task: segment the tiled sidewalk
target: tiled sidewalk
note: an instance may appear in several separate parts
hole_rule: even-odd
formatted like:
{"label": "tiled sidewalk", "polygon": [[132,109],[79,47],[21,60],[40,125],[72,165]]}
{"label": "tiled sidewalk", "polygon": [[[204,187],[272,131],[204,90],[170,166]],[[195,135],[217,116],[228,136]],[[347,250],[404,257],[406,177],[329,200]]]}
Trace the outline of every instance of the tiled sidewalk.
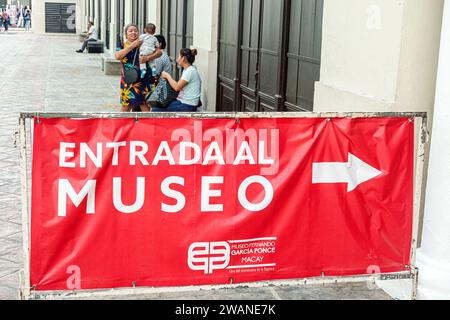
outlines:
{"label": "tiled sidewalk", "polygon": [[22,261],[21,212],[20,176],[19,171],[19,150],[15,146],[14,132],[18,131],[18,116],[20,111],[66,111],[70,112],[85,111],[118,111],[119,91],[119,78],[114,76],[105,76],[101,70],[100,55],[80,54],[74,52],[81,46],[76,37],[68,36],[37,36],[27,32],[16,31],[12,29],[8,34],[0,34],[0,42],[2,49],[2,72],[0,72],[0,299],[15,299],[18,295],[18,274]]}

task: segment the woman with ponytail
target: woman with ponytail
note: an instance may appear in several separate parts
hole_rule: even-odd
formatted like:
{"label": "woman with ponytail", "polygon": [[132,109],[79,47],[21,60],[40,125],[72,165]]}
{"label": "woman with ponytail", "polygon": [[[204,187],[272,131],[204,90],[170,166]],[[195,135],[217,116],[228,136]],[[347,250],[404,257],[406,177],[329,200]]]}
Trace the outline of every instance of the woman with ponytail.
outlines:
{"label": "woman with ponytail", "polygon": [[167,72],[162,72],[161,77],[167,80],[172,88],[179,93],[178,98],[166,108],[152,108],[152,111],[159,112],[192,112],[196,111],[200,104],[201,90],[201,79],[198,70],[193,64],[195,61],[195,57],[197,54],[197,50],[185,48],[180,50],[180,54],[176,62],[183,68],[183,72],[181,78],[177,83]]}

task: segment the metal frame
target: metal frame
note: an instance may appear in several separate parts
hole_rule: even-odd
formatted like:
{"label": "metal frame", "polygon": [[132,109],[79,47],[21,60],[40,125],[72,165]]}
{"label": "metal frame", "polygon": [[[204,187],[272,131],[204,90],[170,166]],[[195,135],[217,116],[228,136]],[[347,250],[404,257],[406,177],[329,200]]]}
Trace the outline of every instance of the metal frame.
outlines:
{"label": "metal frame", "polygon": [[215,119],[263,118],[296,118],[300,119],[305,118],[365,118],[388,117],[418,118],[427,119],[427,112],[256,112],[212,112],[190,113],[137,113],[131,112],[127,113],[115,112],[80,112],[76,113],[60,112],[21,112],[19,117],[22,119],[29,118],[71,118],[75,119],[128,118],[135,118],[139,119],[152,118],[193,118],[202,119],[206,118]]}
{"label": "metal frame", "polygon": [[[313,113],[298,113],[294,112],[272,113],[135,113],[91,113],[85,112],[79,113],[53,112],[21,112],[19,118],[20,154],[21,187],[22,211],[23,255],[24,266],[20,273],[20,298],[25,300],[32,299],[49,299],[111,297],[144,294],[178,292],[189,292],[203,290],[232,289],[244,286],[251,287],[257,287],[325,284],[368,281],[375,283],[376,280],[412,279],[412,287],[411,298],[416,300],[418,270],[416,266],[416,255],[419,231],[420,205],[422,198],[422,193],[425,153],[425,146],[428,142],[429,134],[427,128],[427,112],[386,112],[382,113],[370,112],[355,112],[339,113],[335,112]],[[99,290],[61,291],[34,291],[29,287],[30,279],[30,214],[27,161],[26,119],[53,118],[96,119],[112,119],[125,118],[138,120],[153,118],[232,119],[267,118],[329,118],[375,118],[378,117],[398,117],[409,118],[416,123],[416,131],[415,136],[420,138],[415,142],[417,149],[415,168],[413,224],[411,250],[411,266],[409,271],[385,274],[372,274],[355,276],[335,277],[324,276],[304,279],[265,281],[237,284],[233,284],[175,287],[143,287],[123,288]]]}
{"label": "metal frame", "polygon": [[23,260],[23,270],[19,271],[20,291],[20,299],[29,299],[30,295],[29,281],[30,277],[30,258],[29,254],[30,248],[30,242],[29,238],[30,232],[30,217],[28,197],[28,185],[27,162],[26,126],[25,119],[21,116],[19,120],[20,158],[21,190],[22,214],[22,218]]}
{"label": "metal frame", "polygon": [[413,280],[411,296],[412,300],[416,300],[417,296],[418,276],[419,271],[416,265],[417,246],[419,242],[419,233],[421,210],[421,204],[423,196],[424,169],[425,157],[426,156],[425,147],[429,140],[429,133],[427,127],[427,117],[418,117],[420,123],[416,122],[416,126],[420,126],[419,133],[419,140],[417,145],[415,169],[415,177],[413,211],[413,223],[411,253],[411,271],[413,276]]}

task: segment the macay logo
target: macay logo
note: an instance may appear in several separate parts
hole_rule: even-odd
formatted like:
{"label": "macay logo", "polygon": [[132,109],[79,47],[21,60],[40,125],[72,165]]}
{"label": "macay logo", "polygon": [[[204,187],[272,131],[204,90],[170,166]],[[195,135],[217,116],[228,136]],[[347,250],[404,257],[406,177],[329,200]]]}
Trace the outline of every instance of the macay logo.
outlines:
{"label": "macay logo", "polygon": [[188,265],[191,270],[198,271],[204,271],[205,274],[213,274],[214,270],[222,270],[227,268],[230,261],[230,245],[226,242],[200,242],[191,244],[188,251]]}

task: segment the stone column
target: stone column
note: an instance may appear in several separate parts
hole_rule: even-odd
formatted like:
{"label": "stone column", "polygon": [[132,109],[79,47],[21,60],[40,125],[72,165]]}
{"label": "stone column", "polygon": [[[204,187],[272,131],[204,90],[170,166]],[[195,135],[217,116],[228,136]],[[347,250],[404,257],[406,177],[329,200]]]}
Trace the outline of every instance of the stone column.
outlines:
{"label": "stone column", "polygon": [[117,44],[117,26],[119,23],[119,21],[117,21],[117,17],[119,8],[117,6],[117,2],[115,1],[111,1],[111,13],[110,34],[110,52],[113,53],[115,52]]}
{"label": "stone column", "polygon": [[218,38],[219,6],[219,0],[213,0],[207,1],[201,0],[194,0],[194,20],[193,47],[198,50],[198,55],[195,63],[200,73],[202,80],[202,101],[205,109],[212,111],[216,111],[216,95],[217,77],[218,55],[218,50],[217,46]]}
{"label": "stone column", "polygon": [[134,18],[132,15],[132,1],[125,1],[125,13],[124,24],[125,26],[133,22],[134,22],[133,19]]}
{"label": "stone column", "polygon": [[148,1],[147,2],[147,19],[146,23],[153,23],[157,26],[157,30],[156,32],[157,34],[161,33],[160,24],[160,1],[162,0],[150,0]]}
{"label": "stone column", "polygon": [[106,38],[107,24],[108,23],[107,19],[106,6],[107,8],[106,2],[109,0],[99,0],[100,3],[101,1],[101,12],[99,12],[101,17],[101,38],[104,43],[106,42]]}
{"label": "stone column", "polygon": [[91,7],[91,16],[90,20],[93,21],[95,27],[99,30],[99,25],[100,27],[99,20],[99,1],[102,1],[100,0],[92,0]]}
{"label": "stone column", "polygon": [[94,14],[94,6],[95,0],[89,0],[89,2],[90,14],[88,18],[89,20],[93,20]]}
{"label": "stone column", "polygon": [[102,0],[93,0],[93,6],[95,13],[95,15],[93,15],[93,20],[94,24],[97,28],[98,31],[100,25],[100,21],[99,16],[100,18],[99,7],[99,2]]}
{"label": "stone column", "polygon": [[86,30],[87,23],[86,10],[86,0],[81,0],[83,1],[77,1],[76,6],[77,4],[76,11],[76,24],[77,34],[79,34],[84,31]]}
{"label": "stone column", "polygon": [[80,33],[86,31],[89,18],[87,14],[88,10],[89,2],[89,0],[82,0],[79,2],[83,4],[80,5],[81,16],[81,20],[80,18],[81,24],[81,29]]}
{"label": "stone column", "polygon": [[450,0],[446,0],[445,4],[441,38],[440,58],[439,62],[433,126],[427,188],[425,204],[422,245],[418,252],[417,264],[419,269],[418,299],[450,299],[450,91],[449,87],[450,75]]}

